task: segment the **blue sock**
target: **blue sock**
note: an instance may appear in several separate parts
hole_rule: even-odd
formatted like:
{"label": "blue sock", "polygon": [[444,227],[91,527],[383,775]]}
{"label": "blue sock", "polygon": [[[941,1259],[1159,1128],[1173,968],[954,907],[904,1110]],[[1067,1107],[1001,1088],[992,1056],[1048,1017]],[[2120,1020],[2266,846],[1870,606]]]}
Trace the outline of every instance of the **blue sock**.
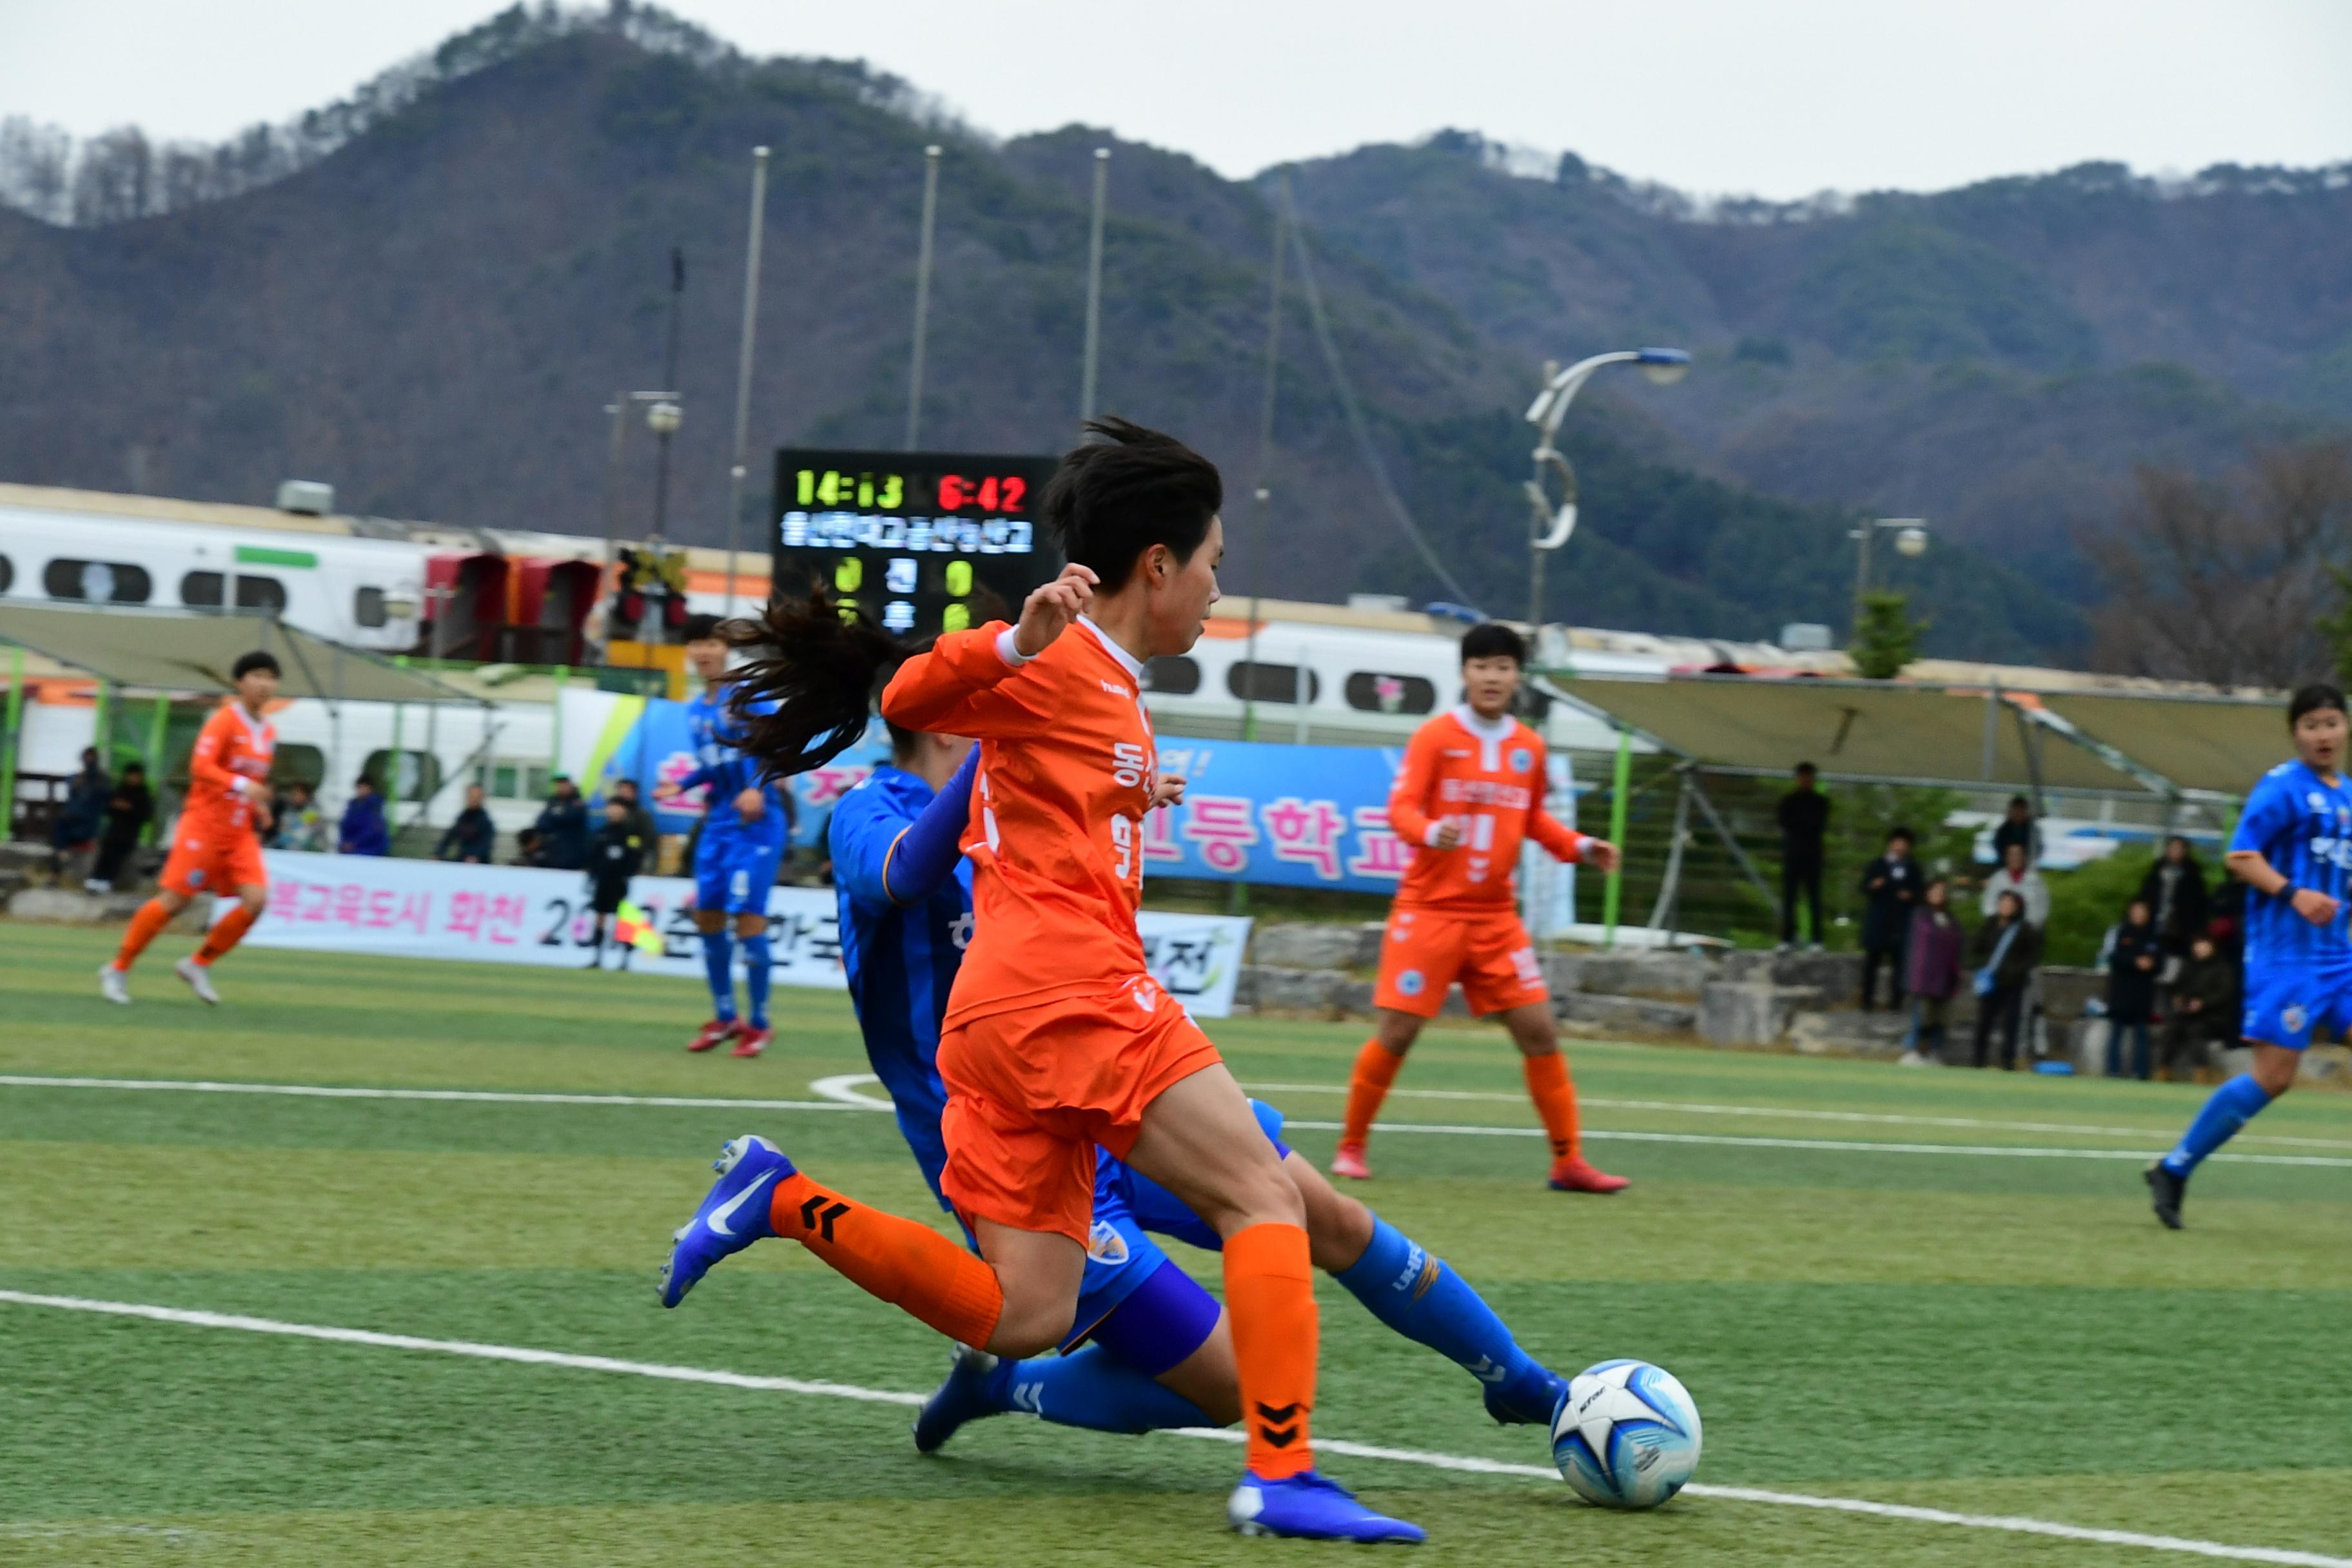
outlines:
{"label": "blue sock", "polygon": [[1089,1344],[1073,1354],[1002,1363],[988,1382],[987,1394],[992,1407],[1002,1413],[1032,1413],[1053,1424],[1113,1433],[1133,1434],[1174,1427],[1213,1427],[1217,1424],[1187,1399],[1108,1354],[1101,1346]]}
{"label": "blue sock", "polygon": [[741,945],[746,969],[745,981],[750,1024],[755,1027],[765,1028],[769,1025],[768,1002],[772,975],[772,963],[770,940],[764,931],[759,934],[741,938]]}
{"label": "blue sock", "polygon": [[1491,1387],[1549,1375],[1517,1346],[1507,1327],[1477,1293],[1451,1268],[1375,1215],[1373,1239],[1357,1262],[1335,1278],[1387,1326],[1457,1363]]}
{"label": "blue sock", "polygon": [[2239,1074],[2215,1089],[2192,1121],[2177,1147],[2162,1160],[2163,1166],[2176,1175],[2186,1178],[2209,1155],[2237,1133],[2250,1119],[2270,1103],[2271,1097],[2250,1074]]}
{"label": "blue sock", "polygon": [[701,935],[708,984],[714,1003],[714,1016],[722,1021],[733,1020],[736,1016],[731,973],[732,945],[730,934],[723,931]]}

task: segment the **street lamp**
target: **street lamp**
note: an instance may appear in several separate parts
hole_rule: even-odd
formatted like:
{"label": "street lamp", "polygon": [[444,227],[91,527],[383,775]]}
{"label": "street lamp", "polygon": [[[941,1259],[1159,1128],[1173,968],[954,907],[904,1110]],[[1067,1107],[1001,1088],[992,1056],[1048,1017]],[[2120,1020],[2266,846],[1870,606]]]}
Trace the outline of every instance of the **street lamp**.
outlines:
{"label": "street lamp", "polygon": [[[1540,443],[1532,455],[1534,473],[1524,488],[1531,504],[1529,626],[1532,631],[1541,626],[1544,553],[1563,547],[1577,521],[1576,481],[1571,468],[1555,447],[1557,434],[1572,400],[1587,381],[1602,367],[1622,363],[1635,364],[1654,385],[1672,385],[1688,374],[1692,356],[1681,349],[1654,346],[1593,355],[1561,371],[1548,362],[1545,384],[1525,416],[1540,430]],[[1563,493],[1556,509],[1543,489],[1548,468],[1559,475]]]}
{"label": "street lamp", "polygon": [[[624,439],[628,423],[626,416],[632,405],[647,405],[647,424],[661,437],[675,432],[683,417],[676,391],[616,392],[614,401],[603,406],[612,421],[606,526],[601,562],[600,594],[608,589],[615,557],[620,512]],[[604,635],[606,642],[613,640],[613,631],[608,623]]]}
{"label": "street lamp", "polygon": [[1864,616],[1865,600],[1870,591],[1870,563],[1872,541],[1880,530],[1894,530],[1894,545],[1898,553],[1910,560],[1922,556],[1928,547],[1929,536],[1927,520],[1908,518],[1876,519],[1850,531],[1849,536],[1859,543],[1853,627],[1853,637],[1859,637]]}

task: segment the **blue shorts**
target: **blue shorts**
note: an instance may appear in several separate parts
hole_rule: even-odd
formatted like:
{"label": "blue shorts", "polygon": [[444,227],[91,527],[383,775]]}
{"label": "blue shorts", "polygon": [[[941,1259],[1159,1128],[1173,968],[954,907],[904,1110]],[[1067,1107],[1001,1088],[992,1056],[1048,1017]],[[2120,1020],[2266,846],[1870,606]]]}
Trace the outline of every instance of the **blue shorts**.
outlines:
{"label": "blue shorts", "polygon": [[2247,1039],[2300,1051],[2307,1047],[2315,1031],[2322,1029],[2339,1035],[2352,1025],[2352,966],[2250,965],[2245,974],[2244,1005],[2241,1034]]}
{"label": "blue shorts", "polygon": [[757,840],[729,836],[703,838],[698,845],[694,869],[697,910],[736,915],[747,913],[764,916],[768,909],[770,889],[775,885],[784,847],[782,840]]}
{"label": "blue shorts", "polygon": [[[1076,1314],[1063,1348],[1066,1352],[1084,1339],[1169,1259],[1147,1232],[1158,1233],[1207,1250],[1222,1251],[1222,1237],[1164,1187],[1098,1149],[1092,1227]],[[1252,1110],[1280,1156],[1289,1152],[1280,1137],[1284,1122],[1282,1112],[1264,1102],[1252,1100]]]}

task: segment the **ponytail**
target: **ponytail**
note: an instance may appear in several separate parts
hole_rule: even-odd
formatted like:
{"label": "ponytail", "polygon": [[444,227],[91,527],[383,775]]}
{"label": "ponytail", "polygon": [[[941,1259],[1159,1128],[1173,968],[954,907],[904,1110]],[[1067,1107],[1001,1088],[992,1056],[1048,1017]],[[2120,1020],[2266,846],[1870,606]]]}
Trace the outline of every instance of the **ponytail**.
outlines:
{"label": "ponytail", "polygon": [[819,588],[803,598],[775,596],[758,618],[729,621],[719,631],[730,647],[752,650],[754,657],[730,673],[727,703],[739,732],[738,745],[770,779],[803,773],[826,763],[865,735],[877,688],[908,655],[908,650],[861,612],[842,606]]}

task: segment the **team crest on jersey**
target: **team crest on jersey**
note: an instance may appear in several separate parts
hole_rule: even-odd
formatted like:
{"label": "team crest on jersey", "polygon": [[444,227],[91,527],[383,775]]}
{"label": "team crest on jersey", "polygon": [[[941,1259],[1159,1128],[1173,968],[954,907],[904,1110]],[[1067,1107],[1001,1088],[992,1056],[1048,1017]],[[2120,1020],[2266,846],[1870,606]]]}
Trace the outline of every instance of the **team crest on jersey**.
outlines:
{"label": "team crest on jersey", "polygon": [[205,882],[206,873],[202,868],[191,870],[188,875],[187,879],[192,888],[201,888]]}
{"label": "team crest on jersey", "polygon": [[1533,763],[1533,757],[1531,752],[1524,747],[1514,747],[1510,752],[1508,760],[1510,772],[1524,773],[1529,770]]}
{"label": "team crest on jersey", "polygon": [[2327,812],[2329,805],[2325,795],[2315,790],[2306,795],[2307,805],[2314,813],[2325,816]]}
{"label": "team crest on jersey", "polygon": [[1425,976],[1417,969],[1408,969],[1399,973],[1396,980],[1396,988],[1400,994],[1410,997],[1419,995],[1425,987]]}
{"label": "team crest on jersey", "polygon": [[2300,1004],[2291,1004],[2281,1011],[2281,1024],[2288,1034],[2300,1034],[2305,1028],[2308,1019],[2307,1010]]}
{"label": "team crest on jersey", "polygon": [[1093,1261],[1112,1266],[1123,1265],[1129,1260],[1130,1254],[1125,1239],[1116,1227],[1107,1221],[1097,1220],[1092,1224],[1087,1254]]}

